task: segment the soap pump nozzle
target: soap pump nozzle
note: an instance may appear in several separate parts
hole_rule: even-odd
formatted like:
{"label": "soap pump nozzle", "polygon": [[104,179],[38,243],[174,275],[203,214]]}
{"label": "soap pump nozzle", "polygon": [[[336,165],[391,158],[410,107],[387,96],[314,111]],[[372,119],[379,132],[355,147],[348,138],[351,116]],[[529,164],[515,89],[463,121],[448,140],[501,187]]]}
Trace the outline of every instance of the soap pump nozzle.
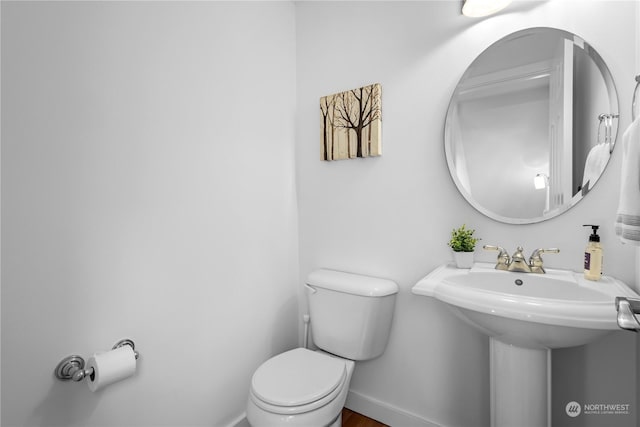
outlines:
{"label": "soap pump nozzle", "polygon": [[592,225],[586,224],[588,225],[582,225],[585,227],[591,227],[592,229],[592,233],[589,237],[589,241],[592,242],[600,242],[600,237],[597,233],[597,231],[599,228],[599,226],[597,225]]}

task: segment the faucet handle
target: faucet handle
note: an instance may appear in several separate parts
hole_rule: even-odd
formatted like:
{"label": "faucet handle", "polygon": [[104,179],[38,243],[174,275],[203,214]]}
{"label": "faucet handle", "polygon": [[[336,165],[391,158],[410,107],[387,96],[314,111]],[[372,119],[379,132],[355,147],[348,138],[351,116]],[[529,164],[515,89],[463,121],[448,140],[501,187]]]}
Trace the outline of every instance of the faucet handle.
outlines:
{"label": "faucet handle", "polygon": [[552,248],[546,249],[542,248],[538,248],[532,252],[530,259],[541,259],[541,254],[546,253],[559,253],[561,249],[556,248]]}
{"label": "faucet handle", "polygon": [[507,270],[508,266],[511,262],[511,258],[505,249],[499,246],[488,245],[484,245],[482,249],[488,250],[499,251],[495,268],[499,270]]}
{"label": "faucet handle", "polygon": [[558,253],[561,251],[557,248],[551,248],[549,249],[539,248],[534,250],[531,255],[529,259],[529,263],[532,269],[532,272],[537,273],[545,273],[543,266],[543,262],[541,254],[546,253]]}

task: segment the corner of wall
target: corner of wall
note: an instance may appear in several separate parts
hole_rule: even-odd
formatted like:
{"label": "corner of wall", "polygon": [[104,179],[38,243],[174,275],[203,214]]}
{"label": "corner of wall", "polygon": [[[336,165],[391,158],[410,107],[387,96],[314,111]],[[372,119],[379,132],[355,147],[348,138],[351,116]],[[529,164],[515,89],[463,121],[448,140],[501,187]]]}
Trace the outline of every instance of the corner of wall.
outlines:
{"label": "corner of wall", "polygon": [[240,416],[226,426],[227,427],[251,427],[246,417],[246,413],[243,412]]}
{"label": "corner of wall", "polygon": [[345,406],[355,412],[361,413],[392,426],[419,427],[441,427],[441,426],[425,419],[422,417],[395,406],[354,391],[350,389]]}

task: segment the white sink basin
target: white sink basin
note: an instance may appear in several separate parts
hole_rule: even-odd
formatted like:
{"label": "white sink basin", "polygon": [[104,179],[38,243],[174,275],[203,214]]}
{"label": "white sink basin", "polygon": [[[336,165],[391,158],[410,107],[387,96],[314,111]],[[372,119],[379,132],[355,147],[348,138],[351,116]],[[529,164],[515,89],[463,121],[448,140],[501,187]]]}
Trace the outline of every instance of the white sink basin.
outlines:
{"label": "white sink basin", "polygon": [[470,269],[458,269],[452,265],[442,265],[418,282],[411,291],[415,294],[433,297],[443,302],[460,317],[490,337],[490,410],[492,427],[551,427],[550,391],[551,387],[551,349],[587,344],[606,334],[618,329],[615,296],[638,298],[636,294],[622,282],[607,276],[596,282],[585,280],[582,274],[563,270],[546,269],[548,274],[518,273],[495,270],[493,264],[477,263]]}
{"label": "white sink basin", "polygon": [[493,264],[477,263],[470,269],[459,269],[452,265],[444,265],[439,267],[415,285],[411,291],[415,294],[429,296],[444,302],[457,314],[484,333],[505,343],[531,348],[556,348],[576,346],[586,344],[618,328],[616,317],[615,296],[638,298],[636,294],[623,283],[611,277],[603,276],[601,280],[596,282],[584,279],[582,274],[564,270],[547,269],[547,274],[518,273],[495,270]]}

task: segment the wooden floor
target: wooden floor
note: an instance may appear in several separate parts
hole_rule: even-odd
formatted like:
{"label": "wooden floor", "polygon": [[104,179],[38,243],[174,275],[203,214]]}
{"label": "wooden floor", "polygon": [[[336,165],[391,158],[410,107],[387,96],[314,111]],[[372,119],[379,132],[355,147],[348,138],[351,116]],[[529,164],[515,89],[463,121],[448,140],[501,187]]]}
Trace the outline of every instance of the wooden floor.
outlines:
{"label": "wooden floor", "polygon": [[365,416],[352,411],[344,407],[342,414],[342,427],[388,427],[388,426]]}

